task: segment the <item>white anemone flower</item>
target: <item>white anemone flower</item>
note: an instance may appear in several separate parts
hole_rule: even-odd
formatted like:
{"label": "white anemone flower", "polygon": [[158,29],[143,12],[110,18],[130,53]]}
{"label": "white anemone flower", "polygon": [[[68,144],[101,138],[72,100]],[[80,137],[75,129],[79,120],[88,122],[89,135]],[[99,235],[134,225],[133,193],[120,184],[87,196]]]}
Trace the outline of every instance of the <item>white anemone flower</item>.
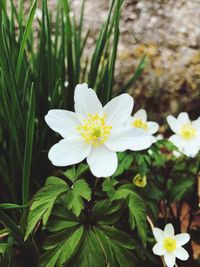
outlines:
{"label": "white anemone flower", "polygon": [[132,133],[135,138],[135,141],[131,144],[132,145],[128,148],[134,151],[139,150],[141,150],[149,148],[152,144],[153,143],[157,141],[156,137],[153,136],[153,134],[157,132],[159,128],[159,125],[155,122],[151,121],[147,121],[147,114],[145,110],[144,109],[140,109],[130,118],[129,122],[131,126],[132,130]]}
{"label": "white anemone flower", "polygon": [[170,115],[167,117],[167,121],[171,129],[175,134],[170,137],[169,140],[178,148],[180,152],[189,157],[195,157],[199,151],[200,145],[200,116],[197,120],[191,121],[188,115],[189,114],[185,112],[180,113],[176,119],[174,116]]}
{"label": "white anemone flower", "polygon": [[190,235],[186,233],[182,233],[177,235],[175,235],[173,225],[171,224],[167,224],[164,229],[164,231],[158,228],[154,228],[153,231],[154,236],[157,242],[154,246],[153,249],[153,253],[156,255],[160,256],[164,256],[165,264],[166,262],[167,267],[173,267],[175,264],[176,258],[181,259],[179,260],[185,261],[189,258],[189,254],[188,253],[182,246],[186,244],[190,239]]}
{"label": "white anemone flower", "polygon": [[86,83],[76,85],[74,97],[75,105],[75,112],[65,110],[57,109],[50,110],[45,117],[45,120],[49,127],[61,135],[63,139],[52,147],[49,152],[48,156],[54,166],[67,166],[81,162],[86,158],[91,171],[95,177],[109,177],[117,170],[118,161],[116,152],[121,152],[127,150],[133,139],[130,128],[125,126],[127,121],[130,117],[133,107],[133,98],[127,94],[123,94],[114,98],[103,107],[98,98],[94,90],[90,89]]}

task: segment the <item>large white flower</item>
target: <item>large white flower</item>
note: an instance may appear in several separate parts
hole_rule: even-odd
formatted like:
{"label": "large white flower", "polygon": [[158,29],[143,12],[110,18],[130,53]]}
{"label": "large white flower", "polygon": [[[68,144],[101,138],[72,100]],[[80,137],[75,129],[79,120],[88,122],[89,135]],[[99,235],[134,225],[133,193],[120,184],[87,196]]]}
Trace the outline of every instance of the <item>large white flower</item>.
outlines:
{"label": "large white flower", "polygon": [[176,119],[174,116],[170,115],[167,117],[167,121],[171,129],[175,134],[170,137],[169,139],[180,151],[182,153],[189,157],[195,157],[197,154],[199,150],[200,146],[200,117],[196,120],[195,121],[191,121],[188,115],[189,114],[185,112],[180,113]]}
{"label": "large white flower", "polygon": [[157,141],[157,139],[152,135],[158,131],[159,126],[156,122],[148,121],[147,120],[147,114],[145,110],[144,109],[140,109],[130,118],[129,122],[132,129],[132,134],[134,138],[134,141],[129,148],[130,149],[134,151],[141,150],[149,148],[152,144],[153,143]]}
{"label": "large white flower", "polygon": [[129,118],[133,108],[133,98],[127,94],[123,94],[113,99],[103,107],[98,98],[94,90],[88,88],[88,85],[84,83],[76,86],[74,98],[75,104],[75,112],[57,109],[51,110],[48,113],[45,117],[45,120],[49,127],[60,134],[64,138],[52,147],[49,152],[48,156],[54,166],[66,166],[78,163],[82,161],[86,158],[92,172],[95,177],[107,177],[112,175],[116,171],[118,163],[116,152],[125,151],[133,141],[132,135],[130,129],[124,125]]}
{"label": "large white flower", "polygon": [[153,231],[154,236],[157,242],[154,246],[153,248],[153,252],[155,255],[164,256],[165,264],[166,262],[167,267],[173,267],[175,264],[176,257],[177,258],[184,261],[188,259],[189,255],[188,253],[182,246],[186,244],[190,239],[190,235],[186,233],[175,235],[174,230],[172,224],[167,224],[164,229],[164,231],[158,228],[154,228]]}

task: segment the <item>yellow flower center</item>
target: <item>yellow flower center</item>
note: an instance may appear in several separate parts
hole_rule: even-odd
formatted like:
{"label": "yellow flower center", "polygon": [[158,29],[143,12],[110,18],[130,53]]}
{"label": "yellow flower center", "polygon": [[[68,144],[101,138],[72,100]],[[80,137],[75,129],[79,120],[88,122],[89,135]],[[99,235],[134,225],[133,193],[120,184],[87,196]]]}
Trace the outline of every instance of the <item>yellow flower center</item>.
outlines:
{"label": "yellow flower center", "polygon": [[168,237],[164,239],[163,247],[169,252],[173,252],[176,248],[177,244],[176,245],[176,240],[172,238]]}
{"label": "yellow flower center", "polygon": [[147,179],[146,175],[142,176],[139,174],[137,174],[133,179],[133,183],[138,187],[145,187],[147,183]]}
{"label": "yellow flower center", "polygon": [[147,123],[141,120],[141,119],[137,119],[133,121],[132,125],[137,128],[140,128],[146,130],[148,129],[148,127]]}
{"label": "yellow flower center", "polygon": [[104,143],[105,143],[109,136],[112,128],[112,126],[106,125],[106,115],[100,116],[97,114],[91,115],[93,114],[89,114],[87,119],[84,120],[83,125],[77,127],[77,130],[81,135],[85,142],[85,143],[90,144],[95,147],[102,145]]}
{"label": "yellow flower center", "polygon": [[190,124],[186,124],[182,126],[180,130],[180,134],[183,138],[188,140],[192,138],[196,135],[196,129]]}

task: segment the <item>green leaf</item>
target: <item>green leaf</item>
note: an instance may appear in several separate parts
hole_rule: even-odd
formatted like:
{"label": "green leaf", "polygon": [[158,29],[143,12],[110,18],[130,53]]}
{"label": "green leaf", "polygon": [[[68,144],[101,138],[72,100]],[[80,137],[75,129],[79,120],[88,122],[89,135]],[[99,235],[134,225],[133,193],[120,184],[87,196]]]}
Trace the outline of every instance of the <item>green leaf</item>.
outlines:
{"label": "green leaf", "polygon": [[132,191],[128,189],[120,189],[116,191],[114,197],[113,195],[113,199],[127,199],[128,203],[129,213],[129,221],[131,229],[134,229],[136,225],[137,228],[137,231],[144,246],[146,245],[147,237],[147,230],[146,213],[146,209],[144,203],[142,199],[137,193]]}
{"label": "green leaf", "polygon": [[115,187],[114,187],[118,182],[114,179],[110,178],[106,178],[103,182],[102,186],[102,190],[105,192],[107,192],[107,195],[110,197],[108,198],[112,198],[112,197],[115,193]]}
{"label": "green leaf", "polygon": [[169,193],[170,193],[170,197],[174,200],[179,201],[183,199],[187,194],[192,192],[192,189],[194,185],[194,180],[192,179],[186,178],[182,178],[171,186]]}
{"label": "green leaf", "polygon": [[112,247],[119,264],[120,267],[125,267],[123,266],[130,267],[138,267],[140,265],[139,262],[135,256],[131,252],[124,248],[118,246],[118,243],[114,242],[113,241]]}
{"label": "green leaf", "polygon": [[66,199],[67,205],[69,209],[72,209],[72,212],[78,217],[80,214],[82,209],[84,209],[84,204],[83,199],[87,200],[88,202],[91,198],[91,190],[85,180],[79,180],[74,183],[72,190],[69,191],[66,197]]}
{"label": "green leaf", "polygon": [[86,164],[80,163],[82,164],[79,164],[77,169],[74,167],[76,166],[74,166],[66,171],[67,172],[62,173],[72,182],[73,182],[79,178],[83,174],[88,170],[89,170],[89,166]]}
{"label": "green leaf", "polygon": [[84,227],[82,226],[80,226],[69,238],[65,243],[63,247],[64,248],[60,256],[59,263],[61,265],[67,262],[71,257],[75,251],[75,250],[79,244],[80,241],[83,234]]}
{"label": "green leaf", "polygon": [[94,231],[89,228],[87,232],[84,240],[78,251],[74,258],[72,260],[66,267],[99,267],[106,266],[106,258],[104,254],[104,250],[103,250],[98,238],[95,234]]}
{"label": "green leaf", "polygon": [[47,222],[55,202],[58,197],[69,190],[68,185],[62,180],[56,177],[53,177],[53,176],[48,178],[44,187],[37,192],[33,199],[32,203],[30,207],[30,210],[27,221],[27,227],[25,236],[25,240],[27,239],[30,234],[34,229],[37,223],[42,219],[43,219],[44,226]]}
{"label": "green leaf", "polygon": [[20,209],[28,207],[28,205],[21,205],[9,203],[0,203],[0,209]]}
{"label": "green leaf", "polygon": [[104,233],[105,234],[111,239],[117,242],[121,246],[128,249],[134,249],[136,244],[135,243],[134,239],[128,234],[127,233],[117,229],[116,228],[104,225],[100,225],[99,227]]}
{"label": "green leaf", "polygon": [[120,153],[118,157],[119,157],[119,162],[118,167],[116,171],[113,175],[113,177],[119,176],[120,175],[126,171],[127,170],[128,170],[131,165],[133,161],[133,155],[131,154],[127,154],[127,152],[123,152],[125,153]]}
{"label": "green leaf", "polygon": [[135,193],[131,193],[129,197],[128,208],[129,206],[129,220],[131,228],[134,229],[134,228],[136,224],[138,234],[144,246],[146,246],[147,238],[147,228],[146,215],[146,211],[145,206],[143,201],[139,196],[139,195]]}
{"label": "green leaf", "polygon": [[22,184],[22,201],[25,206],[28,202],[29,198],[29,193],[30,173],[31,166],[32,152],[33,142],[34,132],[35,112],[35,99],[33,87],[33,83],[32,85],[30,95],[30,102],[27,120],[26,127],[26,139],[24,155],[23,175]]}
{"label": "green leaf", "polygon": [[105,235],[103,231],[97,227],[94,227],[94,230],[97,237],[100,243],[103,250],[108,263],[109,263],[109,266],[112,267],[117,266],[117,262],[115,257],[114,254],[112,247],[112,243],[110,241],[109,237]]}
{"label": "green leaf", "polygon": [[92,210],[91,219],[92,221],[96,221],[99,224],[113,225],[115,223],[120,219],[123,209],[122,208],[122,201],[118,201],[110,202],[110,201],[106,199],[104,200],[97,201]]}
{"label": "green leaf", "polygon": [[130,79],[124,86],[121,90],[120,93],[123,93],[127,91],[135,82],[141,75],[146,65],[147,61],[146,55],[144,55],[141,60],[134,74]]}
{"label": "green leaf", "polygon": [[80,244],[80,240],[81,240],[83,234],[84,228],[85,227],[81,226],[76,229],[73,228],[69,231],[62,231],[52,237],[48,238],[52,241],[47,242],[50,243],[44,247],[48,250],[48,251],[42,255],[41,259],[40,264],[41,267],[49,267],[60,266],[64,266],[70,259],[76,251]]}
{"label": "green leaf", "polygon": [[55,205],[53,209],[50,217],[48,221],[47,228],[50,232],[56,232],[61,230],[70,228],[79,224],[82,218],[78,218],[73,214],[71,210],[68,210],[66,207],[66,203],[62,200]]}
{"label": "green leaf", "polygon": [[24,52],[27,40],[32,29],[32,24],[34,17],[37,5],[37,0],[34,0],[31,7],[27,22],[23,36],[20,49],[18,58],[17,62],[16,71],[16,79],[18,80],[19,78],[22,62]]}
{"label": "green leaf", "polygon": [[139,263],[136,257],[129,249],[131,249],[135,248],[137,244],[136,243],[128,234],[118,230],[112,227],[99,227],[101,228],[95,227],[94,230],[96,235],[100,242],[106,258],[107,260],[108,266],[112,267],[119,266],[123,266],[121,267],[128,266],[135,267],[139,266]]}

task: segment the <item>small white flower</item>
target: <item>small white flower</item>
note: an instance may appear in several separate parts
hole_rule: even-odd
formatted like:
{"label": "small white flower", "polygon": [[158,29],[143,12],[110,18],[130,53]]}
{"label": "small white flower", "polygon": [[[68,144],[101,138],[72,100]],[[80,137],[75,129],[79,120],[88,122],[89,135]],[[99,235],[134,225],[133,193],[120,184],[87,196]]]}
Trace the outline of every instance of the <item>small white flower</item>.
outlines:
{"label": "small white flower", "polygon": [[68,87],[69,83],[67,80],[64,82],[64,87]]}
{"label": "small white flower", "polygon": [[34,20],[35,19],[41,21],[42,19],[42,10],[38,8],[37,8],[35,12]]}
{"label": "small white flower", "polygon": [[197,154],[199,150],[200,146],[200,117],[196,120],[195,121],[191,121],[188,115],[189,114],[185,112],[180,113],[176,119],[174,116],[170,115],[167,117],[167,121],[171,129],[175,134],[170,137],[169,139],[180,151],[180,152],[189,157],[195,157]]}
{"label": "small white flower", "polygon": [[149,148],[152,144],[153,143],[157,141],[155,137],[152,135],[158,131],[159,126],[156,122],[148,121],[147,120],[147,114],[145,110],[144,109],[140,109],[130,118],[129,122],[131,126],[132,129],[132,133],[135,139],[134,141],[129,148],[130,149],[134,151],[141,150]]}
{"label": "small white flower", "polygon": [[173,267],[175,264],[176,257],[177,258],[183,261],[187,260],[189,258],[189,254],[188,253],[182,246],[186,244],[190,239],[190,235],[186,233],[175,235],[173,225],[171,224],[167,224],[164,229],[164,231],[158,228],[154,228],[153,231],[154,236],[157,242],[154,246],[153,249],[153,253],[156,255],[160,256],[164,256],[165,264],[166,262],[167,267]]}
{"label": "small white flower", "polygon": [[103,107],[98,98],[94,90],[88,88],[88,84],[84,83],[76,86],[74,96],[75,106],[75,112],[57,109],[49,111],[45,118],[45,120],[49,127],[60,134],[64,138],[52,147],[49,152],[48,156],[54,166],[67,166],[78,163],[87,158],[87,162],[94,176],[99,177],[109,177],[117,170],[118,161],[116,152],[124,151],[128,149],[133,140],[132,134],[130,128],[125,126],[129,118],[133,108],[133,98],[127,94],[123,94],[113,99]]}

